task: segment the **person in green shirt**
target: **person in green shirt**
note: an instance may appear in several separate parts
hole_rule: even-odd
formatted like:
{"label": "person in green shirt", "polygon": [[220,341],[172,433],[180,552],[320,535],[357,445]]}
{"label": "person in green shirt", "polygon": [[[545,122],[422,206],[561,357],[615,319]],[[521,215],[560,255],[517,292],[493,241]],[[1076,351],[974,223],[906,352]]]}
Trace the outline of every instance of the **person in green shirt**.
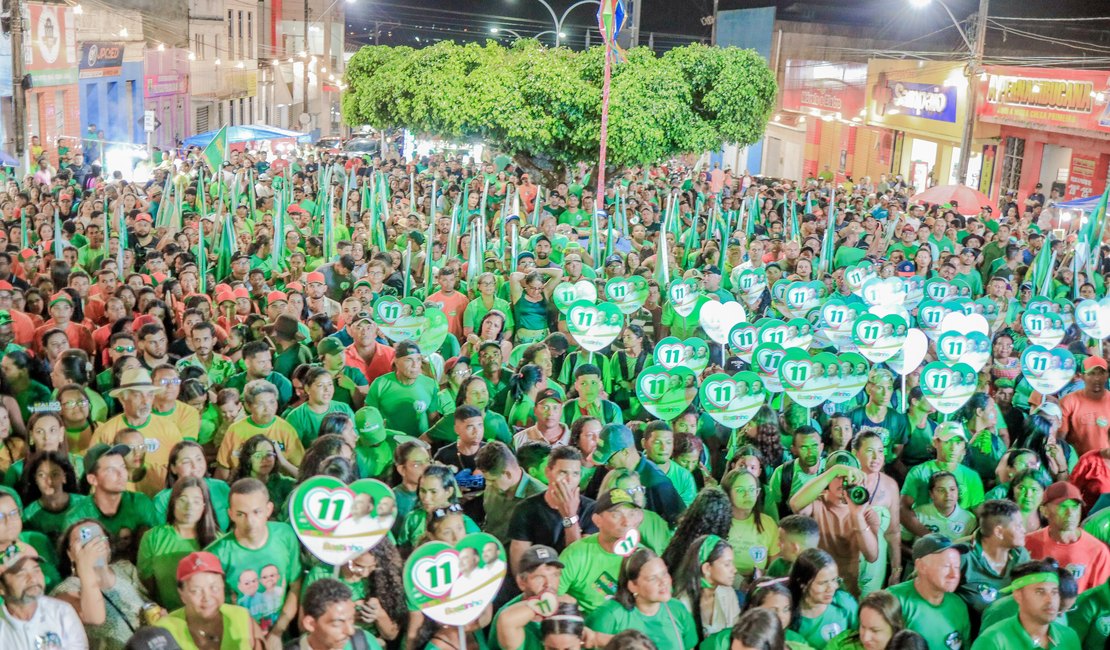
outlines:
{"label": "person in green shirt", "polygon": [[790,450],[795,459],[776,467],[767,483],[764,505],[764,509],[774,520],[791,514],[788,505],[790,498],[808,482],[824,471],[824,461],[822,457],[823,443],[821,432],[811,426],[804,426],[797,429],[793,435]]}
{"label": "person in green shirt", "polygon": [[858,606],[855,599],[848,593],[840,588],[840,573],[835,559],[822,549],[808,549],[800,554],[792,567],[789,578],[792,592],[802,594],[797,607],[797,615],[791,625],[792,629],[802,636],[808,645],[816,650],[823,650],[832,639],[846,630],[858,629]]}
{"label": "person in green shirt", "polygon": [[968,552],[961,555],[961,579],[957,594],[967,603],[973,624],[977,624],[982,613],[997,600],[999,593],[1012,581],[1012,573],[1018,565],[1031,559],[1024,546],[1025,536],[1024,524],[1018,506],[1009,500],[999,499],[984,502],[979,512],[979,524],[975,539]]}
{"label": "person in green shirt", "polygon": [[1047,650],[1080,650],[1080,640],[1075,630],[1057,620],[1061,604],[1061,599],[1057,564],[1051,560],[1038,560],[1024,563],[1013,570],[1013,582],[1003,591],[1012,592],[1018,607],[1018,614],[1002,620],[981,631],[970,650],[1003,650],[1035,648],[1043,648]]}
{"label": "person in green shirt", "polygon": [[899,600],[906,628],[916,632],[924,637],[931,649],[958,649],[967,647],[970,641],[970,623],[967,605],[955,594],[960,580],[960,554],[968,549],[964,546],[953,544],[949,538],[939,534],[928,534],[917,540],[912,547],[912,556],[916,575],[912,580],[892,586],[887,590]]}
{"label": "person in green shirt", "polygon": [[92,446],[85,455],[86,481],[91,490],[91,499],[71,511],[65,523],[66,527],[79,520],[89,518],[98,520],[113,537],[113,552],[115,557],[136,558],[140,539],[147,530],[157,525],[153,503],[145,494],[127,491],[128,474],[125,456],[132,450],[126,445],[109,445],[100,443]]}
{"label": "person in green shirt", "polygon": [[866,650],[870,648],[885,648],[894,634],[901,630],[901,616],[900,605],[897,599],[887,591],[880,590],[869,593],[861,599],[858,612],[859,626],[858,630],[846,630],[829,641],[824,650]]}
{"label": "person in green shirt", "polygon": [[520,593],[497,611],[491,622],[489,640],[489,650],[543,650],[544,646],[540,632],[540,623],[536,619],[534,610],[524,601],[558,589],[561,574],[564,567],[555,549],[544,545],[536,544],[529,547],[520,558],[515,576],[515,581]]}
{"label": "person in green shirt", "polygon": [[424,358],[418,345],[410,341],[402,341],[395,346],[394,371],[377,378],[370,386],[365,404],[389,415],[391,428],[412,436],[417,437],[427,430],[440,416],[439,390],[435,380],[421,373]]}
{"label": "person in green shirt", "polygon": [[633,530],[642,519],[642,510],[628,493],[621,490],[612,490],[601,495],[596,503],[592,520],[600,532],[585,536],[567,546],[559,556],[564,568],[559,585],[559,595],[568,594],[576,600],[584,613],[589,614],[600,607],[616,594],[623,558],[638,545],[638,535],[629,536],[629,532]]}
{"label": "person in green shirt", "polygon": [[202,322],[193,326],[188,335],[188,342],[194,353],[179,360],[176,365],[179,371],[191,366],[199,367],[205,371],[210,386],[221,386],[237,372],[234,364],[224,356],[214,352],[216,341],[216,326],[209,322]]}
{"label": "person in green shirt", "polygon": [[637,548],[627,555],[621,566],[619,583],[613,598],[605,602],[587,617],[586,625],[598,635],[598,642],[608,644],[613,635],[629,629],[641,631],[659,648],[692,650],[698,643],[697,627],[690,612],[682,602],[671,597],[671,581],[666,564],[649,548]]}
{"label": "person in green shirt", "polygon": [[623,424],[623,415],[621,409],[614,403],[601,397],[603,386],[601,369],[596,365],[587,363],[579,366],[574,372],[574,387],[577,394],[576,398],[565,403],[563,411],[563,420],[566,425],[570,425],[579,418],[588,416],[598,418],[603,424]]}
{"label": "person in green shirt", "polygon": [[1110,636],[1110,581],[1091,588],[1079,595],[1068,615],[1068,624],[1075,632],[1080,640],[1083,650],[1102,650],[1106,647],[1107,641]]}
{"label": "person in green shirt", "polygon": [[688,508],[697,494],[697,487],[692,474],[685,468],[672,460],[675,434],[668,423],[661,421],[653,421],[646,426],[644,434],[644,443],[645,455],[661,469],[671,481],[679,495]]}
{"label": "person in green shirt", "polygon": [[300,323],[296,318],[287,314],[281,314],[269,328],[275,341],[276,349],[273,365],[274,371],[283,376],[291,377],[299,365],[312,363],[313,357],[312,350],[301,342],[305,337],[304,333],[300,331]]}
{"label": "person in green shirt", "polygon": [[356,415],[349,405],[332,400],[335,392],[335,383],[331,373],[319,366],[311,366],[303,377],[303,386],[308,399],[298,406],[285,412],[282,416],[298,433],[305,448],[318,438],[321,424],[325,416],[331,413],[342,413],[354,420]]}

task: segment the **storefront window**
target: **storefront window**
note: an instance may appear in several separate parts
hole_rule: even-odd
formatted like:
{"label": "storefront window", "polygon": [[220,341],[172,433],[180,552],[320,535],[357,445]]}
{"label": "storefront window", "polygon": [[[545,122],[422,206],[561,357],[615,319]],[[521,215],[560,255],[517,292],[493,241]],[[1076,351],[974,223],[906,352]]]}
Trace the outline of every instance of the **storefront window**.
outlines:
{"label": "storefront window", "polygon": [[1000,189],[1003,194],[1010,191],[1016,191],[1020,184],[1024,153],[1025,139],[1013,137],[1006,137],[1004,143],[1004,154],[1000,184]]}

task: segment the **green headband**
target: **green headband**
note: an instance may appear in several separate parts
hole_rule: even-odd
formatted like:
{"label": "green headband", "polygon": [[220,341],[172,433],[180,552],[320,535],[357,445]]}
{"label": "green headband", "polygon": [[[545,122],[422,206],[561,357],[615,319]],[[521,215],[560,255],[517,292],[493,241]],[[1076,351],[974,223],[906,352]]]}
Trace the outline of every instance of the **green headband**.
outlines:
{"label": "green headband", "polygon": [[[701,545],[698,552],[699,562],[699,567],[709,561],[709,557],[718,544],[724,541],[718,536],[710,533],[706,538]],[[702,588],[712,588],[713,585],[702,576],[700,582]]]}
{"label": "green headband", "polygon": [[1024,576],[1016,579],[1008,586],[1000,590],[1002,593],[1009,593],[1030,585],[1042,583],[1046,583],[1059,584],[1059,577],[1057,573],[1041,572]]}

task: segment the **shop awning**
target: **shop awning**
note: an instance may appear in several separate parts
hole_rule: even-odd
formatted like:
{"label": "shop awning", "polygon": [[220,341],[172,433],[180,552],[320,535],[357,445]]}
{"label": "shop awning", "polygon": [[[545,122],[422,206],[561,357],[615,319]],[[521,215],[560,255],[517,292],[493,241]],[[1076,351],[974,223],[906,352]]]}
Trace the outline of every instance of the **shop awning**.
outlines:
{"label": "shop awning", "polygon": [[1052,207],[1063,209],[1074,210],[1078,210],[1086,212],[1093,212],[1099,203],[1101,196],[1094,196],[1086,198],[1076,199],[1064,202],[1058,202]]}
{"label": "shop awning", "polygon": [[[290,138],[295,139],[300,143],[308,143],[312,141],[310,135],[267,125],[241,125],[228,127],[227,136],[229,143],[243,142],[261,140],[286,139]],[[187,138],[183,143],[187,146],[206,147],[216,135],[219,130],[214,130]]]}

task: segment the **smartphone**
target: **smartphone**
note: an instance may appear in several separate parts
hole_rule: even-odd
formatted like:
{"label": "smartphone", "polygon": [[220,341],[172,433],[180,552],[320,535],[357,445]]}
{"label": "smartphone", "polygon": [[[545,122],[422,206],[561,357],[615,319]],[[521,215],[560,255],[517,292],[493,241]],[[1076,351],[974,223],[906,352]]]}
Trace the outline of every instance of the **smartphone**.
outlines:
{"label": "smartphone", "polygon": [[87,526],[82,526],[79,530],[79,538],[83,546],[93,539],[96,532],[96,527],[89,525]]}

